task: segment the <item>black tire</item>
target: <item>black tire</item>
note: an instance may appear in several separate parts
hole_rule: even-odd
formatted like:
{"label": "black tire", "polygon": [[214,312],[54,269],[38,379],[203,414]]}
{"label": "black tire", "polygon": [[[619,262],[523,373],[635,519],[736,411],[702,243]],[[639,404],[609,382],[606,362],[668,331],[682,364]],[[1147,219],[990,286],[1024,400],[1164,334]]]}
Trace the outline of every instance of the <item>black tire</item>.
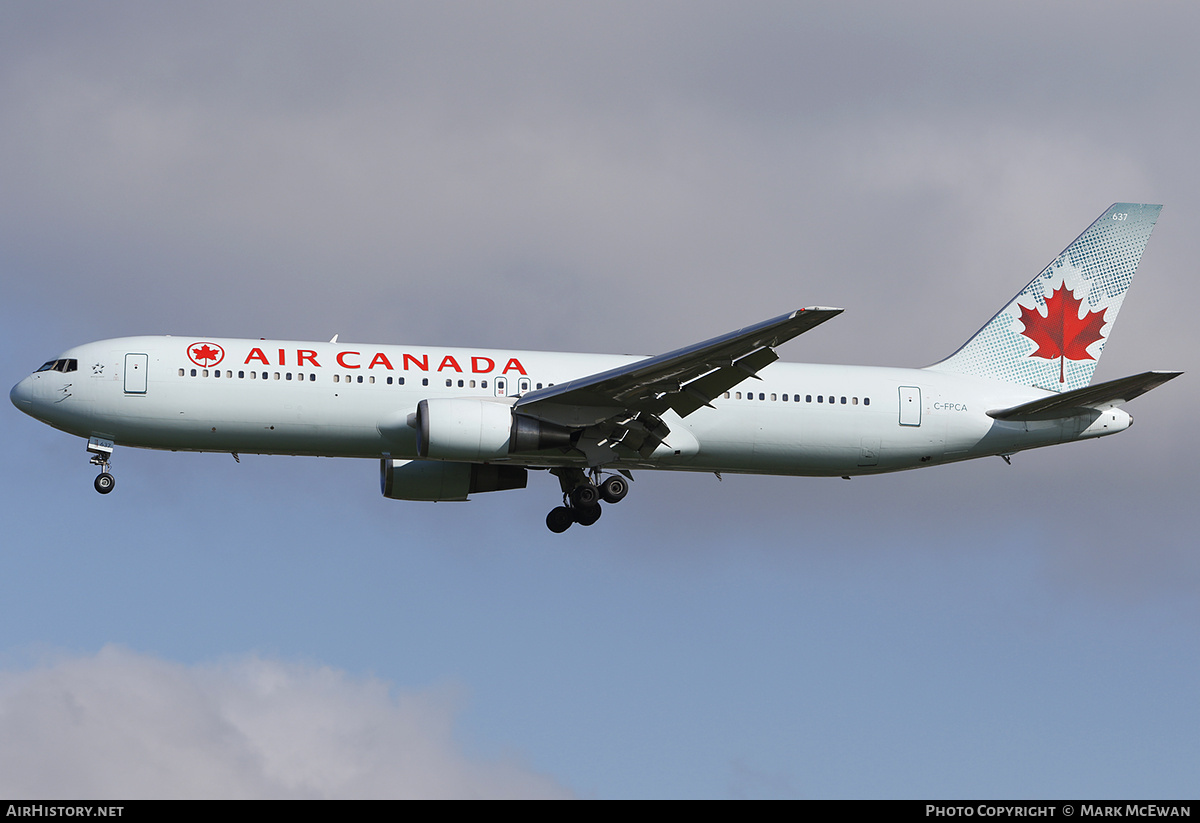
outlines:
{"label": "black tire", "polygon": [[604,481],[600,487],[600,494],[603,500],[608,503],[613,504],[620,502],[627,494],[629,490],[629,483],[623,476],[611,476]]}
{"label": "black tire", "polygon": [[599,520],[603,512],[602,508],[599,504],[585,508],[573,510],[574,520],[582,526],[590,526]]}
{"label": "black tire", "polygon": [[94,486],[97,492],[101,494],[107,494],[111,492],[115,486],[115,478],[110,474],[105,472],[98,475],[94,482]]}
{"label": "black tire", "polygon": [[572,524],[575,520],[572,510],[564,506],[553,508],[546,517],[546,525],[552,532],[557,534],[565,532]]}
{"label": "black tire", "polygon": [[596,486],[590,483],[585,483],[572,490],[569,496],[572,505],[578,509],[583,509],[592,508],[598,506],[600,498],[600,493]]}

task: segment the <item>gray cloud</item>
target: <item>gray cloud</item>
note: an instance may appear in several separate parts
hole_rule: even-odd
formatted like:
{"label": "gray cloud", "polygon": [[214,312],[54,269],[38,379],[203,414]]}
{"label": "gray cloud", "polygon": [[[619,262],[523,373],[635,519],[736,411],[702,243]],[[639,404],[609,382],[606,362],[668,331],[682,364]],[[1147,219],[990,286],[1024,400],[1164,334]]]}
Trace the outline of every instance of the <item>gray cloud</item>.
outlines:
{"label": "gray cloud", "polygon": [[467,755],[452,731],[458,700],[453,688],[396,694],[386,683],[315,665],[293,664],[251,656],[221,664],[186,666],[109,645],[95,655],[65,658],[28,671],[0,673],[0,792],[10,796],[65,798],[110,798],[567,797],[570,793],[553,779],[535,773],[511,755],[495,759]]}
{"label": "gray cloud", "polygon": [[[656,351],[804,303],[846,304],[852,314],[803,348],[816,360],[879,361],[878,346],[861,339],[901,304],[938,314],[983,283],[990,295],[953,330],[922,323],[888,351],[902,364],[927,363],[955,346],[1113,198],[1163,199],[1174,175],[1150,149],[1164,115],[1152,80],[1167,67],[1153,46],[1114,66],[1118,9],[1054,10],[1032,24],[1023,13],[997,12],[963,25],[937,3],[915,11],[805,9],[767,4],[755,15],[717,5],[612,6],[599,10],[469,4],[409,8],[359,3],[333,15],[318,5],[221,5],[169,14],[151,5],[127,4],[70,15],[17,11],[2,66],[0,131],[8,148],[0,162],[11,197],[2,215],[9,256],[38,256],[41,278],[94,304],[120,288],[124,299],[108,317],[124,333],[133,319],[226,334],[315,336],[330,327],[356,338],[444,340],[470,329],[473,344]],[[1146,142],[1113,129],[1145,115]],[[1158,20],[1167,38],[1180,20]]]}

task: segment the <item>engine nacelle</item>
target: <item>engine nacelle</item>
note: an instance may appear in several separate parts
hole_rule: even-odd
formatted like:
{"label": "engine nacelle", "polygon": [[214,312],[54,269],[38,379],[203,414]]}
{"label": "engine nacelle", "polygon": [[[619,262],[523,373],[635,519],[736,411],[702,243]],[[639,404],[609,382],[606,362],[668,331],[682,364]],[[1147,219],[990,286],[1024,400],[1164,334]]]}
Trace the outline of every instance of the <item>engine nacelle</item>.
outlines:
{"label": "engine nacelle", "polygon": [[516,466],[442,462],[419,460],[401,460],[385,458],[381,462],[381,489],[383,496],[392,499],[431,501],[466,501],[468,494],[526,488],[528,474],[525,468]]}
{"label": "engine nacelle", "polygon": [[420,401],[416,415],[417,449],[419,457],[441,460],[488,460],[503,457],[508,454],[513,415],[507,403],[474,398],[433,398]]}
{"label": "engine nacelle", "polygon": [[420,457],[437,460],[484,461],[501,458],[513,453],[536,451],[551,448],[569,448],[572,444],[572,430],[515,413],[508,402],[476,398],[432,398],[420,401],[413,424],[417,430],[417,452]]}

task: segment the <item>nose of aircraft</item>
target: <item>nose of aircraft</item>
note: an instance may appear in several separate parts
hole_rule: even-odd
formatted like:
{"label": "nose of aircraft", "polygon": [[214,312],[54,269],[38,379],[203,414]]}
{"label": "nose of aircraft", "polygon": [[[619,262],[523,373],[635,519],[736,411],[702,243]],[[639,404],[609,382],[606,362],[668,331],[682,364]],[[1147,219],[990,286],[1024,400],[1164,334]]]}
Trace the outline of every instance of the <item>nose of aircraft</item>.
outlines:
{"label": "nose of aircraft", "polygon": [[10,392],[10,398],[13,404],[21,411],[27,413],[31,413],[33,396],[32,383],[32,377],[27,376],[14,386]]}

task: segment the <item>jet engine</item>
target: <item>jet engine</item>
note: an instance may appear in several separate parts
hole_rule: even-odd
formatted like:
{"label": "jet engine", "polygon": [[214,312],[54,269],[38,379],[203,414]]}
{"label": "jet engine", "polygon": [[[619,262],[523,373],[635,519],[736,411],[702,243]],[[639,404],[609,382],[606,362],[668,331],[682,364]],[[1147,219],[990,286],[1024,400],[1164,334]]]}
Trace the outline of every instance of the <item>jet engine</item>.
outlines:
{"label": "jet engine", "polygon": [[381,488],[383,496],[392,499],[431,501],[466,501],[468,494],[513,489],[526,488],[528,473],[524,467],[467,463],[458,463],[418,460],[403,460],[384,458],[381,462]]}
{"label": "jet engine", "polygon": [[417,430],[417,452],[420,457],[437,460],[484,461],[501,458],[514,453],[536,451],[551,448],[568,448],[572,446],[573,430],[540,421],[514,412],[512,406],[503,401],[474,398],[432,398],[420,401],[415,417],[411,423]]}

